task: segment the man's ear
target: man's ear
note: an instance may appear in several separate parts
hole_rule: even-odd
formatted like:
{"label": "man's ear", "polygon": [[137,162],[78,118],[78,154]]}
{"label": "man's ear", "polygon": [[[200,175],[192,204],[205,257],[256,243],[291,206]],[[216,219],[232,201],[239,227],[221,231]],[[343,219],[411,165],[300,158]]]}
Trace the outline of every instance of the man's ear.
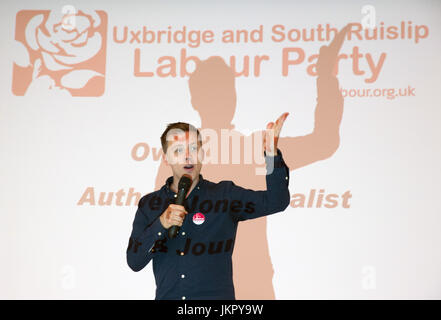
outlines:
{"label": "man's ear", "polygon": [[163,149],[162,152],[162,159],[167,166],[169,166],[169,164],[167,158],[166,153],[164,153]]}
{"label": "man's ear", "polygon": [[[197,160],[200,160],[200,163],[203,163],[205,155],[205,152],[204,148],[201,147],[201,151],[200,149],[201,154],[200,159]],[[199,159],[199,155],[198,153],[198,157]]]}

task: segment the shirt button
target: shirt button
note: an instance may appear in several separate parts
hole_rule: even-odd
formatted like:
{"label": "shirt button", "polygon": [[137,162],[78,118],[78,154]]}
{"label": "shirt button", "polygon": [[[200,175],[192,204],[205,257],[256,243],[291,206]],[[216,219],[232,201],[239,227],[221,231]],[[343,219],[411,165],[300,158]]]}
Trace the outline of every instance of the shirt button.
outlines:
{"label": "shirt button", "polygon": [[185,234],[185,232],[180,233],[184,236]]}
{"label": "shirt button", "polygon": [[186,277],[185,276],[183,273],[181,276],[182,279]]}
{"label": "shirt button", "polygon": [[197,189],[200,189],[198,185]]}
{"label": "shirt button", "polygon": [[183,252],[181,252],[180,255],[183,256],[186,254]]}
{"label": "shirt button", "polygon": [[161,236],[161,232],[158,232],[158,236]]}
{"label": "shirt button", "polygon": [[177,194],[175,194],[174,196],[176,199],[177,195]]}
{"label": "shirt button", "polygon": [[182,300],[185,300],[187,298],[184,296],[183,295]]}
{"label": "shirt button", "polygon": [[288,180],[288,179],[287,175],[285,179]]}

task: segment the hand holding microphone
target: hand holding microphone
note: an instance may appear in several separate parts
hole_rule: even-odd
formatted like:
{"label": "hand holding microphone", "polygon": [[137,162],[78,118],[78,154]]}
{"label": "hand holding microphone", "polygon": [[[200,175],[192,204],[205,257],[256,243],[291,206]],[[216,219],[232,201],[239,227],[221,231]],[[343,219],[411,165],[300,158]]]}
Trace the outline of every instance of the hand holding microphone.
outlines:
{"label": "hand holding microphone", "polygon": [[188,213],[184,208],[183,203],[188,192],[192,184],[192,178],[188,175],[183,175],[180,180],[178,186],[178,191],[176,199],[175,204],[170,204],[169,206],[160,217],[161,224],[167,229],[169,229],[169,236],[171,239],[175,238],[181,226],[182,226],[185,215]]}
{"label": "hand holding microphone", "polygon": [[168,229],[173,226],[182,226],[184,217],[188,213],[182,205],[170,204],[160,217],[160,221],[164,228]]}

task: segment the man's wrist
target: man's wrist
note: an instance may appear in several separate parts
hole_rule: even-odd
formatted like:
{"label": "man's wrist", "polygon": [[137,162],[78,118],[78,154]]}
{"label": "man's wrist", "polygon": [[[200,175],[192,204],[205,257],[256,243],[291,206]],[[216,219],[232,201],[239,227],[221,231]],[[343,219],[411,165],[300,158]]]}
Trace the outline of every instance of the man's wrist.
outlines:
{"label": "man's wrist", "polygon": [[268,153],[265,149],[264,154],[267,157],[274,157],[278,155],[279,155],[278,149],[277,148],[275,152],[269,151]]}
{"label": "man's wrist", "polygon": [[280,168],[284,166],[285,164],[283,158],[282,153],[280,149],[277,149],[277,154],[273,156],[269,155],[265,155],[265,161],[267,165],[267,169],[271,168],[271,172],[272,172],[272,168]]}
{"label": "man's wrist", "polygon": [[161,226],[165,229],[169,229],[168,228],[166,225],[165,221],[163,219],[165,218],[163,213],[159,218]]}

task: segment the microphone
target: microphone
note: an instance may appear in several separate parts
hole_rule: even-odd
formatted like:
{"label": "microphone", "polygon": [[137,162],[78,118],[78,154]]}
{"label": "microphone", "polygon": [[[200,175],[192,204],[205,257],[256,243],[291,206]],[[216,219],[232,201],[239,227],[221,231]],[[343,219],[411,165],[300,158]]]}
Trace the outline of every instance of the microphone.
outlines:
{"label": "microphone", "polygon": [[[183,205],[186,196],[192,184],[192,180],[190,176],[186,174],[180,178],[178,185],[178,191],[177,196],[175,202],[175,204],[179,205]],[[171,239],[175,238],[181,227],[174,225],[169,228],[168,234]]]}

